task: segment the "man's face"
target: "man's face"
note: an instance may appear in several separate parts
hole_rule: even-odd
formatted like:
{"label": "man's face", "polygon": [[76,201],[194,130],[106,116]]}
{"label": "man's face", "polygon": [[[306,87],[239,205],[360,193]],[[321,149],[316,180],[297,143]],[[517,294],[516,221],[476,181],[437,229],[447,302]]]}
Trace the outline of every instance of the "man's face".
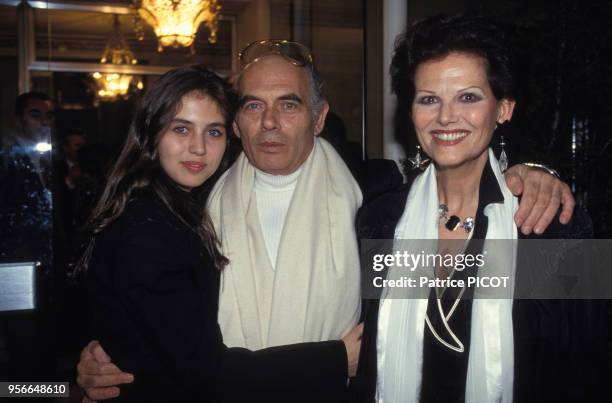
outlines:
{"label": "man's face", "polygon": [[22,116],[18,117],[17,126],[23,136],[28,139],[34,141],[48,141],[49,129],[52,126],[54,118],[53,102],[39,99],[30,99],[24,111]]}
{"label": "man's face", "polygon": [[81,147],[86,144],[86,140],[84,136],[80,135],[72,134],[74,135],[69,135],[63,147],[65,155],[70,161],[76,162],[77,160],[78,152]]}
{"label": "man's face", "polygon": [[305,68],[294,66],[279,55],[269,55],[251,64],[243,72],[240,83],[240,107],[234,125],[234,130],[241,140],[244,151],[250,162],[257,168],[270,174],[285,175],[295,172],[308,157],[313,147],[314,137],[320,135],[329,105],[325,102],[318,116],[314,119],[310,97],[310,84],[308,74]]}

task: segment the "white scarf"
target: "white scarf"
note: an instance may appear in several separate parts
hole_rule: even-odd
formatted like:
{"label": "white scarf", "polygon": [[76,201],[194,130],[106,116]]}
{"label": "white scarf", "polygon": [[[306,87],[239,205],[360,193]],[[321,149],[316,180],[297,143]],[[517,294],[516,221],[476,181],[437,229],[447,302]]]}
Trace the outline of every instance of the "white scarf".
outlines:
{"label": "white scarf", "polygon": [[271,268],[258,218],[256,198],[254,192],[254,168],[243,153],[218,182],[209,197],[209,212],[222,242],[222,252],[231,261],[222,271],[219,309],[219,321],[225,344],[255,350],[268,347],[302,342],[321,341],[340,338],[357,323],[360,311],[360,270],[354,218],[362,200],[361,191],[344,163],[331,145],[324,140],[317,138],[312,152],[303,165],[283,227],[275,271]]}
{"label": "white scarf", "polygon": [[[379,314],[377,348],[378,362],[377,402],[392,403],[396,402],[415,403],[419,400],[422,375],[423,343],[428,293],[422,289],[408,292],[407,298],[381,300]],[[486,299],[477,292],[472,307],[472,319],[465,401],[469,403],[512,402],[513,388],[513,356],[512,299]],[[404,212],[396,227],[395,239],[438,239],[438,199],[435,167],[432,163],[423,174],[416,178],[410,190]],[[483,212],[488,218],[487,240],[494,239],[516,240],[518,235],[513,216],[518,207],[518,201],[507,188],[504,178],[493,152],[489,149],[489,161],[504,197],[504,203],[489,204]],[[484,248],[488,253],[485,266],[495,271],[495,275],[508,275],[513,279],[516,268],[516,242],[512,242],[512,247],[497,247],[490,242],[485,241]],[[425,248],[431,248],[431,242],[422,242]],[[398,275],[391,270],[389,274],[392,278]],[[426,249],[425,252],[437,252]]]}

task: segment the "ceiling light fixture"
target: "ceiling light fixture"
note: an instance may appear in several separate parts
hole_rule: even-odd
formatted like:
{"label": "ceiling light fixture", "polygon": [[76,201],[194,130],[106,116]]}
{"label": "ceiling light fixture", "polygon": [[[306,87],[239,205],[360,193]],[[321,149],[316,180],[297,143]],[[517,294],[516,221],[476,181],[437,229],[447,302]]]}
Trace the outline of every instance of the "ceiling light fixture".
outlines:
{"label": "ceiling light fixture", "polygon": [[162,51],[164,47],[188,47],[193,45],[200,23],[205,23],[210,31],[208,41],[213,44],[217,41],[218,19],[221,8],[217,0],[132,0],[139,14],[153,29],[158,39],[159,44],[158,51]]}

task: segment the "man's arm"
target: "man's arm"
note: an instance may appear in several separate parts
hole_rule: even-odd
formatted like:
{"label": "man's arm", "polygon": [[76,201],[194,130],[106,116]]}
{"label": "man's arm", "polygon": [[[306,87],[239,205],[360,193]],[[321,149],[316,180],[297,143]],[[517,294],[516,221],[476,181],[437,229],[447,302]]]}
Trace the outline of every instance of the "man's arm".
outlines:
{"label": "man's arm", "polygon": [[531,167],[522,164],[518,164],[509,168],[505,174],[506,182],[511,192],[516,196],[522,195],[517,213],[515,215],[515,223],[525,235],[529,235],[533,230],[536,234],[541,234],[550,224],[561,205],[562,209],[559,220],[563,224],[567,224],[572,216],[575,205],[575,200],[568,185],[550,174],[540,169]]}
{"label": "man's arm", "polygon": [[81,351],[80,360],[77,366],[77,384],[84,390],[86,395],[83,399],[83,403],[92,403],[101,400],[105,400],[119,396],[120,392],[118,385],[132,383],[134,379],[133,375],[122,371],[111,362],[111,358],[107,355],[98,341],[92,341]]}

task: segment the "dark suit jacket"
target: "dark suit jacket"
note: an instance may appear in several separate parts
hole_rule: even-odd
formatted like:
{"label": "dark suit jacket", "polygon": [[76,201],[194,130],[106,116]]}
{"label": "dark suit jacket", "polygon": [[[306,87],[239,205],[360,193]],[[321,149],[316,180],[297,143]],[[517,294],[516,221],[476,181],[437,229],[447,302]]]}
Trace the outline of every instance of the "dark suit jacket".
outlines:
{"label": "dark suit jacket", "polygon": [[16,144],[0,152],[0,262],[39,261],[49,269],[52,262],[52,252],[51,243],[53,218],[51,192],[43,185],[42,176],[49,173],[44,167],[38,168],[31,159],[38,157],[37,153],[25,150]]}
{"label": "dark suit jacket", "polygon": [[346,390],[347,360],[344,344],[340,341],[309,343],[252,351],[224,346],[217,320],[219,288],[219,274],[197,236],[169,210],[151,189],[137,193],[121,216],[97,237],[89,269],[88,279],[95,315],[94,327],[102,345],[120,369],[136,374],[134,384],[121,387],[121,401],[162,401],[166,402],[189,401],[237,401],[252,400],[283,401],[332,401]]}
{"label": "dark suit jacket", "polygon": [[[541,402],[550,401],[567,402],[590,401],[602,384],[605,362],[601,357],[605,351],[607,329],[603,322],[606,304],[581,300],[515,300],[513,304],[514,350],[514,402]],[[365,325],[357,376],[351,380],[350,388],[351,402],[374,402],[377,376],[377,355],[376,346],[379,300],[365,300],[362,314]],[[376,199],[359,212],[357,222],[358,236],[362,239],[393,239],[396,226],[403,212],[410,188],[407,184]],[[484,239],[486,235],[486,218],[483,214],[484,205],[504,200],[488,164],[482,176],[478,209],[473,239]],[[576,209],[572,221],[567,225],[560,225],[557,217],[541,237],[553,239],[574,238],[587,238],[591,236],[589,219],[580,209]]]}
{"label": "dark suit jacket", "polygon": [[363,205],[383,194],[402,185],[403,181],[403,177],[395,161],[383,159],[370,159],[348,165],[351,172],[361,188],[363,195]]}

